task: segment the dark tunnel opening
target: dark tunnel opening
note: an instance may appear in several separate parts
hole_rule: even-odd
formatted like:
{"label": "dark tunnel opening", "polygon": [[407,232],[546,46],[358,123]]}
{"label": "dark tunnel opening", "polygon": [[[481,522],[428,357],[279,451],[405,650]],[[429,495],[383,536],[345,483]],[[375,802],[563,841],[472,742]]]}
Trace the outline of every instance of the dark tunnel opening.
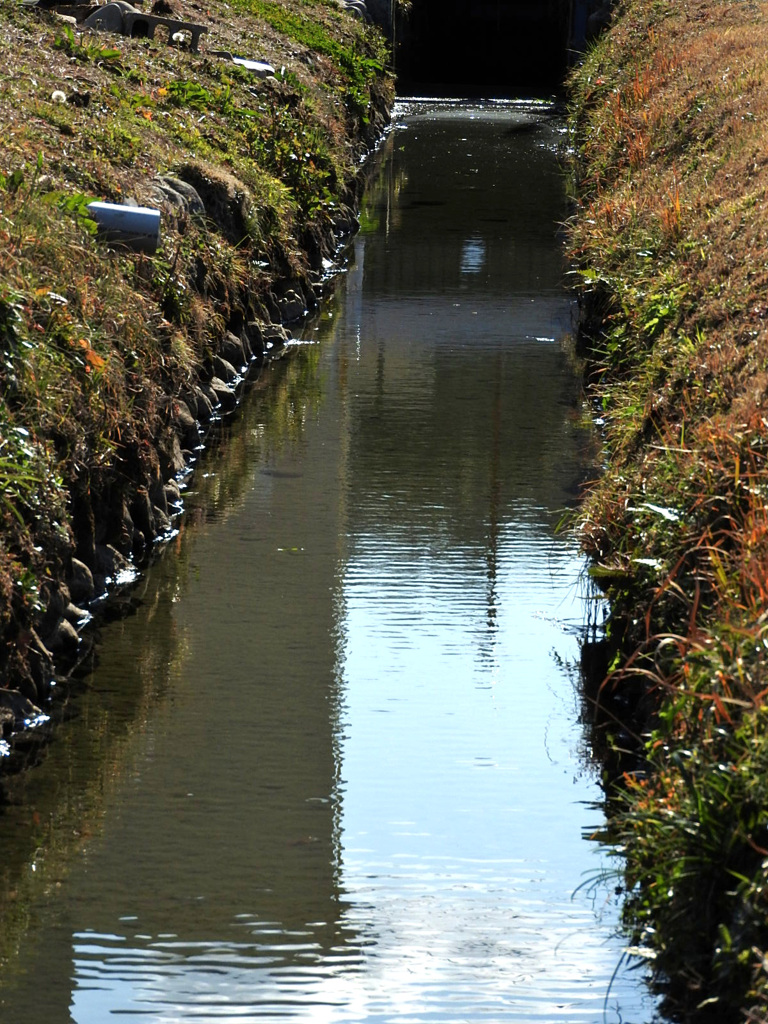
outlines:
{"label": "dark tunnel opening", "polygon": [[400,95],[457,95],[471,97],[504,97],[558,90],[565,76],[574,39],[574,10],[590,0],[413,0],[410,12],[397,18],[395,37],[395,60],[398,88]]}

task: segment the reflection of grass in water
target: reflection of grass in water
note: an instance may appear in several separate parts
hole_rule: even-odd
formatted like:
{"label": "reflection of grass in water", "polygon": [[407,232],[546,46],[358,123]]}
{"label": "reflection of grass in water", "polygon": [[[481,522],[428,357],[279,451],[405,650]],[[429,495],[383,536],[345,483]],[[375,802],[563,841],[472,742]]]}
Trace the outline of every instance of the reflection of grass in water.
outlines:
{"label": "reflection of grass in water", "polygon": [[[135,605],[140,599],[143,630],[151,638],[132,654],[133,672],[122,672],[119,693],[105,696],[88,689],[75,698],[79,718],[57,726],[57,743],[47,751],[43,763],[27,773],[4,780],[4,790],[12,801],[3,818],[3,861],[0,870],[0,963],[6,978],[12,979],[14,962],[24,936],[34,920],[34,905],[64,878],[78,854],[99,830],[105,801],[122,778],[129,762],[123,751],[156,715],[168,681],[185,654],[184,638],[173,621],[171,598],[188,579],[195,530],[183,528],[162,557],[175,559],[171,571],[151,568],[128,599]],[[205,457],[194,482],[194,505],[202,510],[215,508],[218,515],[226,515],[241,505],[258,460],[279,457],[286,447],[302,439],[306,422],[318,408],[322,397],[322,382],[318,375],[319,346],[306,346],[291,357],[267,370],[267,390],[253,390],[245,398],[238,416],[223,427],[220,440]],[[106,626],[104,638],[113,660],[120,635],[112,636]],[[205,462],[215,459],[216,475],[204,478]]]}
{"label": "reflection of grass in water", "polygon": [[172,671],[184,652],[172,619],[170,595],[176,585],[176,578],[165,573],[149,573],[132,593],[133,604],[141,600],[141,612],[153,639],[123,659],[119,690],[103,693],[97,688],[87,688],[70,698],[70,707],[76,707],[76,717],[56,724],[56,743],[45,749],[42,762],[18,775],[3,779],[3,792],[7,799],[1,824],[3,855],[0,871],[0,958],[5,984],[12,984],[15,959],[19,956],[26,932],[36,923],[35,904],[49,900],[91,840],[99,834],[106,801],[131,764],[124,751],[154,717]]}
{"label": "reflection of grass in water", "polygon": [[[195,507],[216,513],[217,518],[225,517],[240,508],[252,478],[255,464],[276,460],[288,446],[298,443],[304,436],[306,424],[321,405],[323,394],[323,383],[317,368],[321,353],[318,345],[299,346],[292,354],[266,370],[258,385],[251,387],[235,417],[222,426],[220,434],[202,460],[194,481]],[[215,473],[206,475],[206,466],[215,464]]]}

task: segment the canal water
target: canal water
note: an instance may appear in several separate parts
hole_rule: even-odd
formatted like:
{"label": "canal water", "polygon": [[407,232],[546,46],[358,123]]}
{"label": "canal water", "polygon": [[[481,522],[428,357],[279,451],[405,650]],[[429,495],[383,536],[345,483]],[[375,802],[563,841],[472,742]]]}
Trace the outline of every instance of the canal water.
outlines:
{"label": "canal water", "polygon": [[568,352],[573,308],[565,290],[557,225],[564,215],[564,184],[557,157],[561,126],[534,105],[413,105],[404,108],[375,168],[348,267],[318,320],[307,326],[292,357],[268,371],[193,478],[177,538],[126,600],[125,616],[104,627],[100,659],[38,767],[5,782],[0,877],[0,1018],[5,1024],[233,1022],[515,1022],[648,1024],[654,1013],[639,973],[622,970],[614,863],[591,837],[601,827],[600,792],[583,727],[574,665],[586,613],[577,545],[554,530],[583,473],[591,441],[582,424],[578,381]]}

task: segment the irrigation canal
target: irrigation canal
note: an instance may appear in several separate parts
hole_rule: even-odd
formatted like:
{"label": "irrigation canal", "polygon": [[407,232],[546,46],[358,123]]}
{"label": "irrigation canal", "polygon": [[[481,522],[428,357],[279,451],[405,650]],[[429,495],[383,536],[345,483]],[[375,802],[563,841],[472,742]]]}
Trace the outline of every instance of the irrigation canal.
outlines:
{"label": "irrigation canal", "polygon": [[128,598],[133,613],[104,627],[100,660],[39,766],[9,781],[1,817],[0,1018],[5,1024],[239,1022],[297,1020],[314,1022],[649,1024],[654,1008],[639,972],[616,972],[624,942],[615,932],[618,912],[610,859],[589,836],[601,826],[600,793],[581,717],[575,664],[585,612],[577,546],[554,529],[582,474],[592,441],[580,413],[579,385],[567,350],[572,314],[556,229],[566,210],[557,152],[563,126],[533,104],[496,103],[484,106],[417,104],[402,108],[371,181],[358,236],[334,297],[305,331],[294,357],[271,369],[193,477],[179,534]]}

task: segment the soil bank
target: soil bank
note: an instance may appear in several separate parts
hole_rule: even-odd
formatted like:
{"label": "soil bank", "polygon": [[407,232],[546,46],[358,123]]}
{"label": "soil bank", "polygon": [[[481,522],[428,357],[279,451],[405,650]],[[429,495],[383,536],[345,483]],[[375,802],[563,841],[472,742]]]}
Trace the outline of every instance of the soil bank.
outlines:
{"label": "soil bank", "polygon": [[609,748],[629,755],[621,785],[610,789],[614,814],[611,839],[626,851],[626,918],[638,953],[652,961],[668,1006],[681,1020],[768,1020],[768,686],[768,248],[768,3],[728,0],[624,0],[615,9],[612,26],[570,78],[577,209],[570,227],[571,255],[579,283],[595,413],[605,435],[606,468],[587,494],[577,522],[594,572],[613,604],[606,657],[595,692],[596,717]]}
{"label": "soil bank", "polygon": [[[180,506],[180,486],[212,421],[236,406],[239,382],[284,348],[290,325],[316,304],[325,278],[344,239],[355,230],[361,162],[385,128],[394,90],[384,38],[354,10],[332,0],[213,0],[205,5],[185,0],[156,0],[152,15],[204,28],[196,48],[194,34],[163,24],[151,39],[98,31],[83,24],[96,6],[13,3],[0,9],[0,471],[0,725],[8,736],[49,702],[52,680],[75,665],[82,652],[80,629],[90,607],[167,537]],[[142,252],[102,237],[89,203],[96,201],[158,210],[161,220],[159,247]]]}

